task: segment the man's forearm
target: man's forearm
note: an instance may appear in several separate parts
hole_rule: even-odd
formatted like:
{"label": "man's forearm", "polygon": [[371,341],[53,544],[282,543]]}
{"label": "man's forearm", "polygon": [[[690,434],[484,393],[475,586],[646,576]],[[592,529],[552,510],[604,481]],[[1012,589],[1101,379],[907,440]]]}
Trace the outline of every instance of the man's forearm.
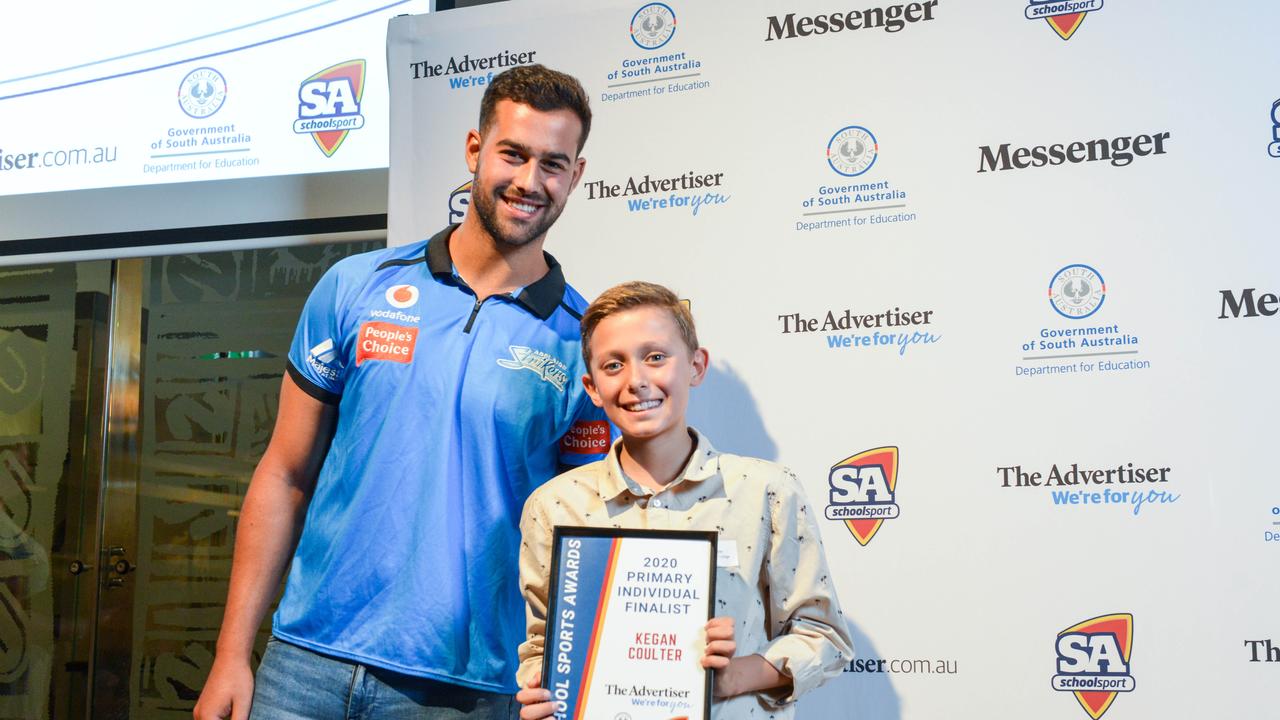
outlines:
{"label": "man's forearm", "polygon": [[253,478],[243,504],[237,530],[230,583],[225,613],[217,644],[217,653],[243,657],[247,662],[252,651],[257,632],[274,598],[301,531],[309,496],[303,485],[292,480],[282,472],[260,467]]}

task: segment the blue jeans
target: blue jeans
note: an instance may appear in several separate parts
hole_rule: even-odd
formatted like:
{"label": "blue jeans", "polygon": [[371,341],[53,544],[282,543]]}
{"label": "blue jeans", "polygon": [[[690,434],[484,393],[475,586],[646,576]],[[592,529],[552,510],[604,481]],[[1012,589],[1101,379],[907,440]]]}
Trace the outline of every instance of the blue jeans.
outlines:
{"label": "blue jeans", "polygon": [[272,637],[257,672],[250,720],[399,720],[403,719],[438,720],[511,720],[518,716],[519,707],[513,696],[487,692],[370,667],[322,655]]}

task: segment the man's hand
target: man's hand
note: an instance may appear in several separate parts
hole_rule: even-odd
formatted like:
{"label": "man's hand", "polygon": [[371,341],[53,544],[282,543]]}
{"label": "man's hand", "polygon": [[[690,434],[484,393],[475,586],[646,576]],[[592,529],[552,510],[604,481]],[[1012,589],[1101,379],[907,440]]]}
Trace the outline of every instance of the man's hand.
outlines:
{"label": "man's hand", "polygon": [[199,699],[193,711],[194,720],[247,720],[251,706],[254,687],[254,677],[247,662],[234,662],[229,658],[217,657]]}
{"label": "man's hand", "polygon": [[540,672],[534,674],[527,686],[516,694],[516,699],[522,706],[519,716],[521,720],[537,720],[550,717],[554,714],[555,705],[551,700],[551,692],[540,687]]}

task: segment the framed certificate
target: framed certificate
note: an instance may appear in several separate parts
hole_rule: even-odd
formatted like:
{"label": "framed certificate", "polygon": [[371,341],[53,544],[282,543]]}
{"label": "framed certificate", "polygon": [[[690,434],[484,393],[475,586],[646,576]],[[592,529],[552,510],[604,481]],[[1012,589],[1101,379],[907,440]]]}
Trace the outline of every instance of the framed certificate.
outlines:
{"label": "framed certificate", "polygon": [[715,532],[558,527],[554,530],[543,665],[542,686],[550,690],[556,706],[555,717],[567,720],[707,720],[710,716],[713,672],[700,666],[705,646],[705,625],[712,615],[717,554]]}

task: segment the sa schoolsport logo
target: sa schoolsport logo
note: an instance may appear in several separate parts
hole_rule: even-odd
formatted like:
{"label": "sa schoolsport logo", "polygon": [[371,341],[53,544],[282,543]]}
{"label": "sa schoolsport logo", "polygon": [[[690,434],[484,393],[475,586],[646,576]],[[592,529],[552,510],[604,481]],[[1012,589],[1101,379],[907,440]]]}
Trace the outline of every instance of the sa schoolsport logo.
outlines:
{"label": "sa schoolsport logo", "polygon": [[1069,40],[1079,27],[1088,13],[1102,9],[1105,0],[1030,0],[1025,10],[1025,17],[1030,20],[1044,19],[1049,25],[1064,41]]}
{"label": "sa schoolsport logo", "polygon": [[366,60],[358,59],[331,66],[313,75],[302,82],[298,92],[298,116],[293,125],[296,134],[310,134],[321,151],[328,157],[332,157],[340,147],[350,131],[362,128],[364,124],[364,117],[361,113],[361,104],[365,80]]}
{"label": "sa schoolsport logo", "polygon": [[448,224],[460,223],[464,220],[468,207],[471,201],[471,196],[473,180],[468,180],[450,193],[448,200]]}
{"label": "sa schoolsport logo", "polygon": [[1109,709],[1119,693],[1133,691],[1136,685],[1130,669],[1133,640],[1133,616],[1127,612],[1094,617],[1074,625],[1058,633],[1055,644],[1057,670],[1051,681],[1051,687],[1056,691],[1073,693],[1081,706],[1090,717],[1097,720]]}
{"label": "sa schoolsport logo", "polygon": [[1280,158],[1280,98],[1273,103],[1271,110],[1271,118],[1273,126],[1273,141],[1268,147],[1268,152],[1271,157],[1276,158]]}
{"label": "sa schoolsport logo", "polygon": [[901,510],[896,502],[896,488],[899,460],[899,449],[893,446],[886,446],[860,452],[835,464],[829,472],[829,503],[825,512],[827,519],[843,521],[860,546],[867,546],[879,530],[884,520],[898,518]]}

